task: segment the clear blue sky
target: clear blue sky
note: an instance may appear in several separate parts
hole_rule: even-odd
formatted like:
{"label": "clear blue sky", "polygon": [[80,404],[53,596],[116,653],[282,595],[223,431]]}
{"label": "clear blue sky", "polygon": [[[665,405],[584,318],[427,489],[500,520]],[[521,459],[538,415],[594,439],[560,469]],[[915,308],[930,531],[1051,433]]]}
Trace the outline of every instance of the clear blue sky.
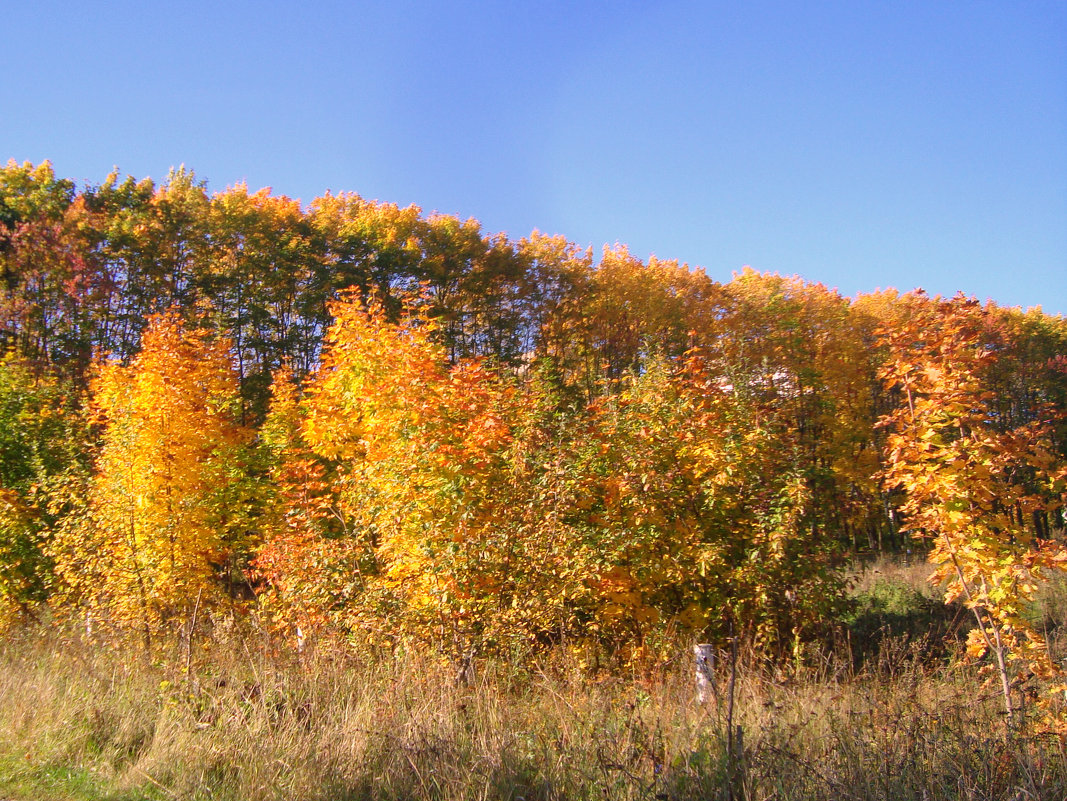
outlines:
{"label": "clear blue sky", "polygon": [[957,290],[1008,305],[1041,305],[1050,313],[1067,314],[1067,2],[990,1],[618,2],[285,2],[12,2],[5,3],[0,30],[0,160],[51,160],[60,175],[99,184],[114,165],[126,174],[159,178],[183,162],[217,191],[239,181],[308,201],[329,189],[480,219],[485,230],[520,238],[536,228],[596,248],[620,241],[639,257],[679,258],[723,281],[745,264],[833,285],[849,295],[888,286],[952,295]]}

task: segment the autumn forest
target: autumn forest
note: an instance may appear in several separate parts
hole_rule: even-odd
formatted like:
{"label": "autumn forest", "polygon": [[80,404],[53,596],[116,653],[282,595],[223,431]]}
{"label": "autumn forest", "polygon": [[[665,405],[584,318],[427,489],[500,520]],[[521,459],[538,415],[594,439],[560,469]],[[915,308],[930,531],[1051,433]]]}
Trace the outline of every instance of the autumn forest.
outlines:
{"label": "autumn forest", "polygon": [[225,619],[250,620],[295,651],[319,642],[389,653],[418,643],[456,659],[571,644],[597,664],[651,664],[676,652],[679,642],[739,640],[775,663],[831,644],[847,609],[847,566],[877,553],[928,557],[944,594],[969,614],[968,658],[993,666],[1012,718],[1011,665],[1025,663],[1049,704],[1061,673],[1026,610],[1038,585],[1067,563],[1063,534],[1067,456],[1067,319],[1034,311],[889,289],[849,298],[804,279],[744,270],[724,284],[674,261],[636,258],[620,245],[595,255],[558,236],[488,235],[477,222],[347,195],[326,194],[307,204],[240,185],[214,194],[184,168],[157,182],[113,175],[88,187],[55,176],[49,165],[7,163],[0,175],[0,617],[8,627],[68,622],[107,640],[156,650],[198,622],[201,633]]}

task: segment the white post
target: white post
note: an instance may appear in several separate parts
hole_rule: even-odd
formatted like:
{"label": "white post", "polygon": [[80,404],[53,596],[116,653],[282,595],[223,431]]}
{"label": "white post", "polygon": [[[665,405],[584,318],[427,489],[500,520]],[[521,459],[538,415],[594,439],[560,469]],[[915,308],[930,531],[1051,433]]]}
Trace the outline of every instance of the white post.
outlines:
{"label": "white post", "polygon": [[693,648],[695,663],[695,679],[698,701],[702,704],[706,703],[709,697],[716,695],[714,672],[715,662],[715,652],[713,644],[695,644]]}

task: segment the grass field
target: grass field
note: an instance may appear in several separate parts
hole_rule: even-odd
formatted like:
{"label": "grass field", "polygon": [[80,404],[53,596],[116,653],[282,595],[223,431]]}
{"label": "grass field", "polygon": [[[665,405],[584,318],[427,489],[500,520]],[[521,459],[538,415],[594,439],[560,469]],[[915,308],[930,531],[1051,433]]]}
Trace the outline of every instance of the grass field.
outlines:
{"label": "grass field", "polygon": [[[151,662],[138,652],[109,650],[68,633],[30,630],[7,637],[0,652],[0,798],[131,801],[135,799],[226,799],[230,801],[380,799],[778,799],[1059,799],[1067,797],[1067,760],[1061,740],[1024,731],[1007,738],[996,688],[984,688],[973,666],[959,666],[942,642],[960,622],[921,582],[925,568],[879,564],[862,571],[855,583],[856,611],[835,655],[811,656],[801,665],[771,667],[745,655],[720,660],[715,698],[702,705],[695,700],[691,661],[681,644],[675,661],[641,673],[590,674],[568,652],[479,661],[472,683],[458,686],[449,663],[428,652],[363,659],[322,647],[301,655],[275,648],[255,630],[220,633],[184,660],[178,645],[173,658]],[[1049,592],[1041,614],[1060,615],[1060,592]]]}

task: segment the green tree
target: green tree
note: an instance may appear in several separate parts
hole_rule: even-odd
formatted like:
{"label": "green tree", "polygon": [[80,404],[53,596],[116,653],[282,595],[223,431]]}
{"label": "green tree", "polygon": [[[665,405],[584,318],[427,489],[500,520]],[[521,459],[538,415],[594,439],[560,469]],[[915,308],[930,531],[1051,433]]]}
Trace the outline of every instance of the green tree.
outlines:
{"label": "green tree", "polygon": [[[85,468],[87,430],[70,385],[46,374],[39,374],[26,363],[9,354],[0,363],[0,621],[6,622],[21,616],[34,615],[37,608],[50,597],[55,585],[50,540],[63,504],[57,503],[66,487],[65,478]],[[67,497],[63,503],[77,500]]]}

